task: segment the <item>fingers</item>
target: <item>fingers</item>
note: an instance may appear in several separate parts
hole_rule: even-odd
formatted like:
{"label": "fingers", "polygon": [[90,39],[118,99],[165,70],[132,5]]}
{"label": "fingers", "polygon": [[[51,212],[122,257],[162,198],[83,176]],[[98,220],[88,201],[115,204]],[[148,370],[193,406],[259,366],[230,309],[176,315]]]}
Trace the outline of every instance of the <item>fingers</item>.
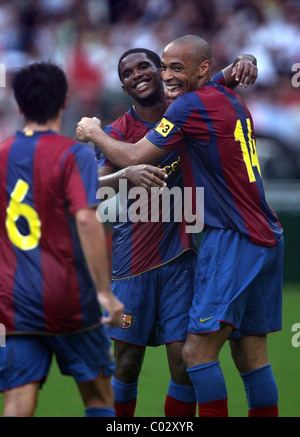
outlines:
{"label": "fingers", "polygon": [[107,314],[106,316],[102,316],[101,320],[101,324],[106,324],[112,327],[117,327],[122,323],[123,319],[124,306],[114,294],[110,291],[106,292],[97,292],[97,298],[100,305],[102,307],[106,310]]}
{"label": "fingers", "polygon": [[83,118],[77,123],[76,134],[76,139],[83,142],[87,142],[85,133],[84,124],[84,118]]}
{"label": "fingers", "polygon": [[164,169],[147,164],[143,164],[141,165],[131,166],[126,169],[126,176],[134,185],[143,187],[149,190],[152,188],[157,188],[162,189],[167,185],[166,182],[167,175]]}
{"label": "fingers", "polygon": [[105,324],[111,327],[117,327],[121,325],[123,321],[123,318],[124,306],[114,295],[113,299],[112,306],[109,310],[108,315],[104,316],[104,314],[101,319],[101,324]]}
{"label": "fingers", "polygon": [[90,139],[89,137],[92,130],[94,126],[101,127],[101,122],[98,118],[94,117],[92,118],[86,117],[82,117],[80,121],[77,123],[76,134],[76,139],[83,142],[87,142],[91,140]]}
{"label": "fingers", "polygon": [[75,136],[77,140],[83,142],[87,142],[87,140],[84,133],[79,125],[78,127],[77,125],[76,132]]}
{"label": "fingers", "polygon": [[154,175],[155,175],[160,178],[166,179],[167,177],[167,175],[164,169],[154,166],[148,164],[144,166],[145,169],[150,172]]}
{"label": "fingers", "polygon": [[232,76],[235,76],[236,81],[239,82],[239,86],[245,86],[243,87],[253,86],[257,78],[258,72],[257,66],[249,62],[240,61],[234,67],[232,72]]}
{"label": "fingers", "polygon": [[165,181],[168,177],[165,171],[161,168],[149,165],[146,165],[144,169],[146,170],[146,172],[145,176],[147,177],[151,184],[151,186],[165,187],[167,185]]}
{"label": "fingers", "polygon": [[156,176],[149,174],[148,176],[144,176],[143,180],[141,181],[140,185],[148,190],[153,189],[153,188],[156,189],[158,188],[160,190],[166,187],[166,183],[161,180],[161,179],[156,177]]}
{"label": "fingers", "polygon": [[100,119],[96,118],[98,117],[93,117],[92,120],[96,121],[98,126],[100,126],[101,122]]}
{"label": "fingers", "polygon": [[101,319],[101,324],[105,324],[112,328],[120,326],[120,325],[122,321],[116,320],[110,317],[111,316],[105,317],[104,315]]}

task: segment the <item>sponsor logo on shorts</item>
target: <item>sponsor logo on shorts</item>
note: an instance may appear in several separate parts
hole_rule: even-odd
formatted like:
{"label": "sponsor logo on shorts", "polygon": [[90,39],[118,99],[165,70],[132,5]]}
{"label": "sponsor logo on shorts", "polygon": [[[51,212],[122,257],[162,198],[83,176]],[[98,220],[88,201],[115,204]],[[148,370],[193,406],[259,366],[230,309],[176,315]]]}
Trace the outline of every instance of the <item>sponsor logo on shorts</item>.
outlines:
{"label": "sponsor logo on shorts", "polygon": [[174,126],[174,124],[173,124],[167,120],[168,119],[163,118],[160,123],[155,129],[156,131],[164,137],[165,137],[170,133]]}
{"label": "sponsor logo on shorts", "polygon": [[215,316],[210,316],[212,317],[204,318],[200,318],[200,322],[202,323],[207,321],[213,318]]}
{"label": "sponsor logo on shorts", "polygon": [[131,314],[128,314],[124,313],[123,316],[123,320],[120,326],[123,329],[127,329],[132,328],[135,322],[135,316]]}

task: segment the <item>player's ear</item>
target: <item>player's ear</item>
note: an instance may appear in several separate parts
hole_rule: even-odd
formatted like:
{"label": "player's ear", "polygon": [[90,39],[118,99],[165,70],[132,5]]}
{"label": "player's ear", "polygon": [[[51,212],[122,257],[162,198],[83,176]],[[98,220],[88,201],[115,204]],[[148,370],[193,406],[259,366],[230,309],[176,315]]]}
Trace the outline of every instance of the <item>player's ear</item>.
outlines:
{"label": "player's ear", "polygon": [[129,95],[128,92],[124,86],[123,84],[122,86],[123,92],[127,95]]}
{"label": "player's ear", "polygon": [[67,93],[63,104],[62,107],[63,110],[65,110],[67,106],[67,102],[69,97],[69,93]]}
{"label": "player's ear", "polygon": [[204,76],[208,73],[210,68],[210,64],[211,64],[209,60],[204,60],[199,64],[198,69],[199,78]]}

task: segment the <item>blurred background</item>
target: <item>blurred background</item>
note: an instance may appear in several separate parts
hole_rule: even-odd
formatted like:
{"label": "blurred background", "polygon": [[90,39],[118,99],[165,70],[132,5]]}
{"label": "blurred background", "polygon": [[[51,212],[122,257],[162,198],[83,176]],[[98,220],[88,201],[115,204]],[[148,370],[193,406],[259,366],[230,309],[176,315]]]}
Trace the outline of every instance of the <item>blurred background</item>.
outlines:
{"label": "blurred background", "polygon": [[[6,68],[6,87],[0,87],[0,141],[13,134],[16,129],[22,128],[22,120],[12,94],[9,74],[16,68],[35,61],[49,60],[60,64],[67,73],[70,86],[70,95],[63,121],[63,134],[74,137],[77,123],[82,116],[99,116],[105,125],[127,111],[132,101],[123,94],[117,73],[118,59],[126,49],[137,47],[149,48],[161,55],[165,44],[188,32],[204,37],[211,45],[214,57],[213,72],[215,73],[229,64],[241,53],[251,53],[257,57],[259,72],[256,84],[250,89],[238,88],[252,113],[256,129],[257,147],[268,202],[276,210],[285,232],[284,286],[283,303],[283,330],[270,338],[270,357],[279,386],[281,416],[299,416],[300,381],[299,376],[300,348],[291,345],[292,325],[300,322],[299,306],[300,288],[300,85],[300,75],[297,79],[297,63],[300,70],[300,0],[34,0],[0,0],[0,63]],[[137,416],[163,416],[163,404],[169,378],[164,348],[148,348],[140,382]],[[37,412],[37,416],[81,416],[83,410],[75,385],[59,373],[54,362],[49,384],[45,384]],[[230,352],[225,350],[222,361],[229,392],[230,414],[234,416],[245,416],[247,412],[244,390],[230,358]],[[108,251],[111,246],[111,225],[106,227]],[[0,396],[0,408],[3,401]]]}
{"label": "blurred background", "polygon": [[0,88],[0,140],[5,139],[23,124],[12,95],[9,78],[11,71],[25,64],[42,60],[51,60],[61,65],[67,73],[70,85],[70,96],[64,116],[63,133],[73,137],[77,123],[82,116],[101,116],[104,125],[118,117],[127,110],[132,101],[123,94],[117,72],[118,59],[126,49],[145,46],[161,55],[165,45],[175,38],[187,33],[197,34],[210,42],[214,56],[213,73],[217,72],[232,62],[241,53],[252,53],[258,60],[259,75],[255,86],[249,89],[238,89],[252,113],[256,129],[258,152],[268,201],[278,213],[286,230],[286,281],[300,281],[300,85],[300,76],[297,81],[295,63],[300,68],[300,0],[74,0],[0,0],[0,63],[6,67],[6,87]]}

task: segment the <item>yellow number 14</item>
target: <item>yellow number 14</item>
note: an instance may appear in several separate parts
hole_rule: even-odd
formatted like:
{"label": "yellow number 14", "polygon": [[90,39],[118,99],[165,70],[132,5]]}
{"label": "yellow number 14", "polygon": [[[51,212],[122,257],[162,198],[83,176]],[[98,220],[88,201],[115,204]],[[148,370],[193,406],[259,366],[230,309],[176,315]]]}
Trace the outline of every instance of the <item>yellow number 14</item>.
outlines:
{"label": "yellow number 14", "polygon": [[[15,246],[22,250],[29,250],[33,249],[38,245],[41,234],[41,225],[39,217],[36,211],[29,205],[22,203],[29,189],[29,184],[19,178],[12,192],[10,201],[6,211],[7,213],[6,226],[9,238]],[[22,235],[19,231],[16,222],[21,215],[27,220],[29,228],[29,235]]]}
{"label": "yellow number 14", "polygon": [[242,152],[244,161],[246,166],[250,182],[255,182],[256,180],[254,172],[252,168],[256,166],[261,176],[261,173],[257,154],[256,149],[255,141],[252,137],[252,132],[250,120],[248,117],[247,120],[248,141],[250,149],[250,154],[249,152],[241,123],[241,120],[237,120],[236,127],[234,132],[235,140],[240,142]]}

